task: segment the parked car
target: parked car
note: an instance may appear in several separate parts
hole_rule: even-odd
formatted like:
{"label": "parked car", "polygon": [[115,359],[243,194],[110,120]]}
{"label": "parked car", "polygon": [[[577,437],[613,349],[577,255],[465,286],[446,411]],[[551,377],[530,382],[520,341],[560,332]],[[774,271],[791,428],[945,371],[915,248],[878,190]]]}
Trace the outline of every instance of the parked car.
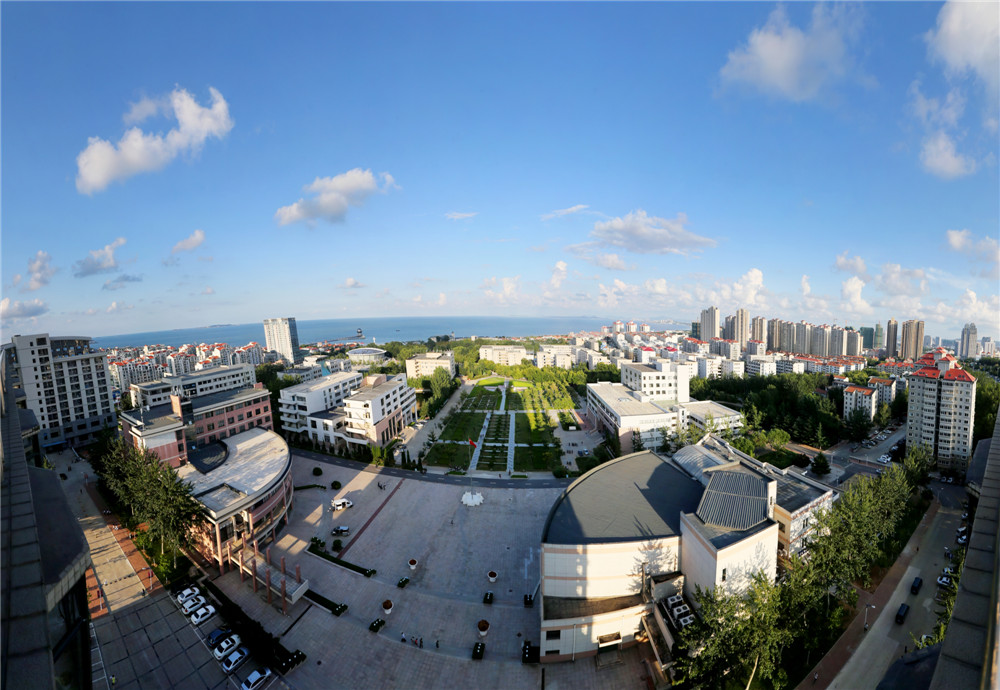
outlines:
{"label": "parked car", "polygon": [[951,566],[947,566],[943,568],[942,575],[949,576],[951,576],[955,574],[955,570]]}
{"label": "parked car", "polygon": [[241,686],[241,690],[258,690],[272,677],[272,672],[268,667],[263,667],[252,672],[246,679]]}
{"label": "parked car", "polygon": [[249,649],[242,645],[229,655],[222,663],[222,668],[224,672],[228,674],[234,671],[245,662],[249,655]]}
{"label": "parked car", "polygon": [[915,577],[911,586],[911,594],[917,595],[921,589],[922,583],[922,577]]}
{"label": "parked car", "polygon": [[177,602],[182,604],[190,599],[199,595],[200,591],[197,587],[192,586],[185,589],[177,595]]}
{"label": "parked car", "polygon": [[950,586],[953,583],[950,577],[943,575],[937,578],[937,583],[939,586],[946,587]]}
{"label": "parked car", "polygon": [[204,596],[198,595],[187,600],[182,606],[182,610],[185,615],[191,614],[192,612],[206,604],[206,600]]}
{"label": "parked car", "polygon": [[910,605],[904,603],[900,605],[900,606],[895,617],[895,622],[900,625],[904,623],[906,617],[910,609]]}
{"label": "parked car", "polygon": [[961,517],[962,520],[967,520],[969,515],[968,511],[965,512],[964,511]]}
{"label": "parked car", "polygon": [[333,528],[331,534],[335,536],[348,536],[350,532],[349,526],[338,526]]}
{"label": "parked car", "polygon": [[200,608],[199,608],[192,613],[190,617],[191,623],[195,625],[201,625],[215,614],[215,608],[211,605],[206,605]]}
{"label": "parked car", "polygon": [[961,535],[965,533],[968,529],[968,525],[963,525],[956,529],[956,534]]}
{"label": "parked car", "polygon": [[240,644],[241,640],[240,636],[237,634],[231,634],[220,642],[213,652],[215,659],[220,661],[227,656]]}
{"label": "parked car", "polygon": [[333,511],[337,511],[352,507],[354,503],[348,499],[336,499],[331,501],[331,508]]}
{"label": "parked car", "polygon": [[215,649],[219,644],[230,636],[233,632],[227,627],[221,627],[216,629],[206,637],[206,642],[210,649]]}
{"label": "parked car", "polygon": [[960,545],[965,545],[968,541],[968,537],[967,535],[963,535],[958,537],[956,541]]}

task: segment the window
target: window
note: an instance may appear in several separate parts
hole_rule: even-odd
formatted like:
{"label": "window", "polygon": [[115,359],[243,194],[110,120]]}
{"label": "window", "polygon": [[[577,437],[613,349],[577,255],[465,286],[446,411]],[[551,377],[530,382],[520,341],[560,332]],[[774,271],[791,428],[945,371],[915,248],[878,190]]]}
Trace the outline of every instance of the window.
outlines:
{"label": "window", "polygon": [[722,571],[722,581],[725,582],[727,578],[727,570],[725,567]]}
{"label": "window", "polygon": [[559,640],[561,637],[561,630],[550,630],[546,632],[546,640]]}

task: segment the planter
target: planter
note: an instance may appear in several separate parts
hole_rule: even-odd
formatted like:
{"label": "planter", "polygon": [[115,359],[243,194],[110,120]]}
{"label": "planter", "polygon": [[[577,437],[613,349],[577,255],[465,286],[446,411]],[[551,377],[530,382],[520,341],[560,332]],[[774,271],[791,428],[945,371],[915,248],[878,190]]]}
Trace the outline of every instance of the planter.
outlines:
{"label": "planter", "polygon": [[418,563],[419,562],[415,559],[410,558],[408,562],[408,565],[411,571],[416,569]]}
{"label": "planter", "polygon": [[390,600],[385,600],[382,604],[383,611],[387,615],[391,613],[393,606],[393,602]]}
{"label": "planter", "polygon": [[485,637],[489,631],[490,625],[488,621],[483,619],[478,622],[477,626],[480,637]]}
{"label": "planter", "polygon": [[494,583],[496,582],[498,576],[497,572],[490,570],[487,575],[489,582]]}

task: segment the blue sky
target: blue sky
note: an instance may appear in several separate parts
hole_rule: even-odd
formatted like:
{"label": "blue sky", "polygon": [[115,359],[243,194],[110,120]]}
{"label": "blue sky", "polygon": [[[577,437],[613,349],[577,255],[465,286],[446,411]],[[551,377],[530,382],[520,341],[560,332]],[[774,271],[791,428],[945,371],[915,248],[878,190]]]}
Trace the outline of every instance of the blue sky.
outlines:
{"label": "blue sky", "polygon": [[0,6],[2,129],[2,308],[4,336],[29,331],[99,335],[254,321],[281,314],[302,319],[406,315],[579,315],[690,321],[709,303],[728,313],[745,306],[753,315],[859,326],[923,317],[928,334],[957,337],[964,322],[976,321],[981,335],[999,336],[998,17],[993,4],[552,4],[5,3]]}

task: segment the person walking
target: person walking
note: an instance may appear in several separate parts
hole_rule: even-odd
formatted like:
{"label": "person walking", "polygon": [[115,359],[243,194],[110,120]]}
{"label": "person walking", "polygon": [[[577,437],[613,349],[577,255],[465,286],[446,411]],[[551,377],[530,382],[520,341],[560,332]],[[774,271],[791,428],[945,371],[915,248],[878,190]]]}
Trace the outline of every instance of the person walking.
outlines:
{"label": "person walking", "polygon": [[401,642],[404,643],[406,642],[406,637],[405,633],[401,633]]}

